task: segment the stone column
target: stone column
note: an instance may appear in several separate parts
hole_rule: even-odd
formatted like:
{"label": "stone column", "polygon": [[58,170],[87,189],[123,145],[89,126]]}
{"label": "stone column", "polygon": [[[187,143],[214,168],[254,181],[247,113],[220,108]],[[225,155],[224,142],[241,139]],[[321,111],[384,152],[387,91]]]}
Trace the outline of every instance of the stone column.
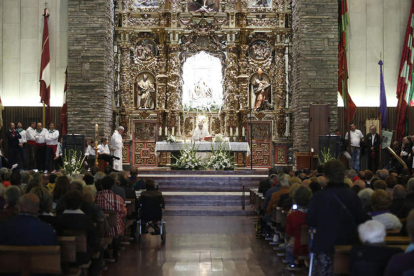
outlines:
{"label": "stone column", "polygon": [[94,138],[94,125],[99,123],[100,136],[104,135],[107,136],[111,135],[112,129],[112,121],[114,82],[113,38],[114,26],[113,1],[103,0],[88,1],[68,0],[68,91],[67,95],[68,113],[68,133],[82,134],[89,138]]}
{"label": "stone column", "polygon": [[328,104],[330,107],[330,125],[331,131],[336,130],[338,123],[337,101],[338,55],[338,0],[293,0],[292,4],[293,24],[293,60],[294,64],[293,69],[293,120],[293,137],[294,149],[303,152],[310,152],[309,137],[309,107],[311,103]]}

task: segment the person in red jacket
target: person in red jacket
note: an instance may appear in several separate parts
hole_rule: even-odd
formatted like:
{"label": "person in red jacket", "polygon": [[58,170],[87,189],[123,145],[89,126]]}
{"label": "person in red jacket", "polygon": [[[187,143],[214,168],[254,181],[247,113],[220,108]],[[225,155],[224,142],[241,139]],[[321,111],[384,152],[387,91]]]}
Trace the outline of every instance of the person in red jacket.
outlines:
{"label": "person in red jacket", "polygon": [[285,252],[286,256],[286,260],[288,264],[287,270],[295,270],[295,258],[302,255],[308,255],[308,245],[301,245],[301,229],[303,225],[306,225],[306,213],[307,213],[312,195],[312,191],[308,187],[304,186],[300,186],[293,194],[293,200],[294,204],[293,207],[292,212],[288,215],[286,225],[286,233],[290,238],[289,243],[287,244]]}

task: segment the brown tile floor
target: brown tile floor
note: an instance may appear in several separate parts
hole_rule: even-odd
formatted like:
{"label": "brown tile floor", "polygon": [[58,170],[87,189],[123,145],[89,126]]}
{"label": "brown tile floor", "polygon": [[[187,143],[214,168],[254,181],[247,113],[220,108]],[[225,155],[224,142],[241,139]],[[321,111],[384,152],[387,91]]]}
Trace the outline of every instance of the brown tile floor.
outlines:
{"label": "brown tile floor", "polygon": [[164,276],[244,276],[291,275],[285,272],[284,267],[270,246],[266,244],[264,240],[255,240],[253,218],[247,217],[185,217],[173,216],[164,218],[167,222],[167,244],[162,246],[160,236],[144,235],[140,244],[132,244],[122,251],[118,264],[110,264],[108,271],[104,272],[102,276],[117,275],[121,276],[135,275]]}

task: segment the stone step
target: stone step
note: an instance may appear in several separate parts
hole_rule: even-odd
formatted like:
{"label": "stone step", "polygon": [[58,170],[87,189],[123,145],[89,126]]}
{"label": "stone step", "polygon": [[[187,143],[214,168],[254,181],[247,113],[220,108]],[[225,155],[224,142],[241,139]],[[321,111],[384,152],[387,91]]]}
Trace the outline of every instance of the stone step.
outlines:
{"label": "stone step", "polygon": [[257,214],[248,206],[246,206],[246,210],[242,210],[240,206],[191,206],[193,207],[185,206],[166,206],[164,213],[165,216],[253,216]]}

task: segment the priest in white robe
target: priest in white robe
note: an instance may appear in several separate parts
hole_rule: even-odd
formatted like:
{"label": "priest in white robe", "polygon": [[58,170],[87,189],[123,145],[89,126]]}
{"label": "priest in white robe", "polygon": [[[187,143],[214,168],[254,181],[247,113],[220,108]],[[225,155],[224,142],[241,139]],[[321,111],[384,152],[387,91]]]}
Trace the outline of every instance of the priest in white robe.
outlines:
{"label": "priest in white robe", "polygon": [[119,158],[119,159],[114,160],[114,165],[113,169],[118,171],[122,171],[122,152],[123,144],[122,135],[125,129],[121,126],[119,126],[117,130],[114,131],[114,133],[111,138],[111,148],[113,152],[113,155]]}
{"label": "priest in white robe", "polygon": [[193,135],[192,138],[194,142],[201,141],[206,137],[209,137],[210,135],[207,129],[208,128],[205,128],[203,123],[201,121],[198,125],[198,127],[193,131]]}

